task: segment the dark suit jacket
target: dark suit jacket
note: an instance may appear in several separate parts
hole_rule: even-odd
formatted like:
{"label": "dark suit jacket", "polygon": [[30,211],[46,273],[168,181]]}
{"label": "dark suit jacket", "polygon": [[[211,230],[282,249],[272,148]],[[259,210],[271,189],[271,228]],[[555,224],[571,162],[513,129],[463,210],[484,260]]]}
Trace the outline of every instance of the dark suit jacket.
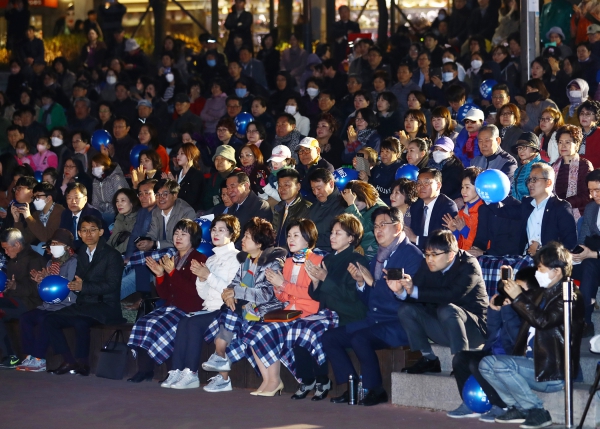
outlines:
{"label": "dark suit jacket", "polygon": [[[569,251],[577,245],[577,237],[576,224],[572,212],[571,206],[567,201],[562,200],[555,196],[551,196],[546,205],[542,221],[541,235],[542,245],[547,244],[552,241],[557,241],[564,245]],[[519,205],[498,208],[490,207],[501,217],[520,220],[519,250],[523,252],[528,243],[527,230],[527,222],[534,208],[531,204],[533,197],[524,197]]]}
{"label": "dark suit jacket", "polygon": [[[67,208],[63,212],[61,216],[60,227],[66,229],[74,234],[75,241],[74,242],[74,249],[78,250],[82,243],[82,242],[78,234],[73,229],[73,215],[72,211]],[[89,215],[95,216],[102,221],[103,228],[104,232],[103,237],[106,240],[108,240],[110,236],[110,232],[108,227],[103,219],[102,215],[96,208],[89,204],[86,204],[82,210],[81,216],[79,218],[79,223],[83,217]]]}
{"label": "dark suit jacket", "polygon": [[434,306],[445,305],[451,303],[464,309],[477,317],[475,321],[484,333],[486,329],[486,319],[488,303],[488,297],[480,266],[477,259],[463,250],[459,250],[451,267],[446,273],[438,272],[431,272],[425,260],[422,261],[421,266],[413,278],[413,284],[418,287],[418,298],[407,297],[405,302],[419,302]]}
{"label": "dark suit jacket", "polygon": [[586,205],[583,217],[583,219],[579,235],[578,242],[580,244],[585,244],[585,237],[596,235],[600,236],[600,230],[597,225],[597,220],[600,209],[600,205],[592,201]]}
{"label": "dark suit jacket", "polygon": [[123,261],[119,252],[111,248],[102,237],[98,243],[91,262],[87,253],[87,246],[83,246],[78,250],[76,275],[83,280],[82,290],[77,293],[77,300],[75,304],[60,310],[61,314],[90,317],[103,324],[117,324],[123,322],[120,301],[120,290],[123,267]]}
{"label": "dark suit jacket", "polygon": [[[443,224],[443,216],[448,213],[454,218],[458,213],[457,205],[453,201],[443,194],[440,194],[435,203],[432,210],[429,223],[428,234],[438,229],[444,229]],[[424,211],[424,203],[421,198],[410,207],[411,223],[411,229],[418,237],[418,246],[421,250],[425,249],[427,238],[425,235],[421,225]]]}
{"label": "dark suit jacket", "polygon": [[180,189],[178,197],[186,202],[196,211],[200,210],[202,203],[202,195],[203,191],[202,187],[203,183],[203,175],[197,168],[191,167],[180,183]]}
{"label": "dark suit jacket", "polygon": [[[271,222],[272,220],[272,212],[268,202],[262,200],[251,190],[248,196],[241,206],[238,207],[237,204],[230,208],[229,213],[237,217],[243,230],[246,223],[253,217],[259,217]],[[236,243],[236,248],[241,249],[241,240],[242,236],[240,236]]]}
{"label": "dark suit jacket", "polygon": [[[487,255],[497,256],[514,255],[522,254],[524,248],[519,248],[520,225],[520,221],[512,219],[502,218],[494,211],[494,207],[501,207],[505,205],[520,205],[520,201],[508,195],[508,197],[500,203],[487,205],[485,204],[481,205],[478,211],[478,220],[477,231],[473,246],[485,251]],[[497,225],[502,225],[501,229]]]}

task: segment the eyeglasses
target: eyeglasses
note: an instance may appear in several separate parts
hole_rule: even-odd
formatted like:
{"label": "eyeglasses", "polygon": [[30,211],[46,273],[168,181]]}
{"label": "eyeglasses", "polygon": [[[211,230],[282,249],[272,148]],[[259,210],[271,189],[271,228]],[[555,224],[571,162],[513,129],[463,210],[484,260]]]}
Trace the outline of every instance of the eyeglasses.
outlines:
{"label": "eyeglasses", "polygon": [[545,181],[550,180],[547,178],[530,177],[526,179],[526,184],[532,183],[535,184],[538,182],[536,181]]}
{"label": "eyeglasses", "polygon": [[18,186],[13,188],[13,192],[25,191],[29,189],[27,186]]}
{"label": "eyeglasses", "polygon": [[505,112],[500,114],[501,117],[510,117],[514,115],[514,113],[512,112]]}
{"label": "eyeglasses", "polygon": [[79,230],[82,235],[87,235],[94,234],[100,230],[97,228],[91,228],[89,229],[81,229]]}
{"label": "eyeglasses", "polygon": [[156,194],[158,198],[166,198],[172,193],[168,191],[163,191],[165,192],[160,193],[162,192],[156,193]]}
{"label": "eyeglasses", "polygon": [[539,120],[539,122],[553,122],[554,120],[554,118],[550,117],[540,117]]}
{"label": "eyeglasses", "polygon": [[469,120],[470,119],[465,119],[464,122],[465,125],[473,124],[477,123],[477,121]]}
{"label": "eyeglasses", "polygon": [[247,131],[247,134],[258,134],[259,132],[258,130],[254,129],[250,130],[249,128]]}
{"label": "eyeglasses", "polygon": [[426,251],[424,254],[425,259],[431,259],[435,257],[439,256],[443,254],[448,253],[448,252],[428,253]]}
{"label": "eyeglasses", "polygon": [[582,112],[578,115],[581,117],[584,117],[589,118],[593,117],[596,115],[592,112]]}
{"label": "eyeglasses", "polygon": [[434,181],[430,180],[426,180],[428,181],[418,181],[416,182],[416,186],[417,188],[422,187],[427,187],[431,186]]}
{"label": "eyeglasses", "polygon": [[45,198],[48,196],[45,194],[40,194],[38,195],[34,195],[34,197],[36,200],[40,200],[41,198]]}
{"label": "eyeglasses", "polygon": [[304,154],[309,154],[311,153],[311,149],[304,148],[299,150],[298,151],[297,153],[301,155]]}
{"label": "eyeglasses", "polygon": [[357,117],[355,120],[356,123],[360,123],[358,122],[362,123],[367,121],[363,118]]}
{"label": "eyeglasses", "polygon": [[389,225],[394,225],[399,223],[397,222],[383,222],[380,224],[375,224],[373,225],[373,229],[376,230],[382,228],[384,228]]}
{"label": "eyeglasses", "polygon": [[240,158],[254,158],[254,154],[249,153],[251,154],[245,153],[247,154],[240,154]]}
{"label": "eyeglasses", "polygon": [[74,169],[77,167],[74,165],[69,165],[65,164],[64,167],[64,169]]}
{"label": "eyeglasses", "polygon": [[154,192],[152,191],[141,191],[137,193],[138,197],[146,196],[150,196],[154,194]]}
{"label": "eyeglasses", "polygon": [[227,128],[217,128],[217,130],[215,131],[220,132],[229,132],[229,129]]}

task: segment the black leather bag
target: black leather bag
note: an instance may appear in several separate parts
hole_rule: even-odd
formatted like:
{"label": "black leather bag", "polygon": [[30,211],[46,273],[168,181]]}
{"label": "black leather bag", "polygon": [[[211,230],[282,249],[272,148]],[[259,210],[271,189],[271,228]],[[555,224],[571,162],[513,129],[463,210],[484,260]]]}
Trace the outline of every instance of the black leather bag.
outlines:
{"label": "black leather bag", "polygon": [[596,252],[600,250],[600,236],[596,235],[590,235],[592,236],[587,236],[584,241],[584,245],[590,249],[591,250]]}
{"label": "black leather bag", "polygon": [[99,354],[98,362],[95,374],[98,377],[116,380],[122,380],[126,370],[128,348],[121,330],[116,330],[102,347]]}

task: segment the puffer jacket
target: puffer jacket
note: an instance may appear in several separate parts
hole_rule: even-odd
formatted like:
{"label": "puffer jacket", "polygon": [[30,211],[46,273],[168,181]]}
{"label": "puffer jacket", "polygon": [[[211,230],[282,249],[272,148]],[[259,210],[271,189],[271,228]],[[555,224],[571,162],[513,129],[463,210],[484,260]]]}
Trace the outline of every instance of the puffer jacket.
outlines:
{"label": "puffer jacket", "polygon": [[[525,356],[530,327],[536,328],[533,346],[533,356],[536,381],[564,380],[565,375],[564,366],[564,318],[562,288],[563,278],[560,282],[549,288],[540,288],[539,292],[533,296],[522,293],[513,301],[512,306],[523,321],[513,352],[517,356]],[[578,289],[574,287],[575,297],[572,313],[572,334],[571,338],[572,362],[571,368],[574,377],[578,367],[580,353],[580,347],[584,325],[584,305],[583,298]],[[544,307],[540,308],[541,302],[544,302]]]}
{"label": "puffer jacket", "polygon": [[98,209],[102,213],[115,213],[115,209],[112,203],[113,195],[120,189],[129,187],[123,173],[122,169],[117,163],[113,163],[110,169],[106,171],[102,179],[94,177],[93,184],[92,205]]}
{"label": "puffer jacket", "polygon": [[529,196],[529,190],[527,186],[526,181],[528,178],[533,164],[540,162],[544,162],[541,157],[539,153],[528,163],[520,165],[515,172],[513,182],[511,189],[511,195],[515,198],[519,200],[526,196]]}
{"label": "puffer jacket", "polygon": [[214,311],[219,310],[223,303],[221,296],[222,292],[231,284],[236,274],[239,270],[240,264],[236,257],[239,252],[235,247],[233,242],[223,246],[213,248],[214,255],[209,257],[206,262],[206,266],[210,270],[210,274],[205,282],[197,278],[196,281],[196,289],[199,295],[204,301],[203,306],[203,310],[208,311]]}
{"label": "puffer jacket", "polygon": [[114,226],[107,244],[120,252],[118,253],[124,254],[127,249],[128,243],[136,221],[138,212],[132,212],[126,215],[118,214],[115,219]]}

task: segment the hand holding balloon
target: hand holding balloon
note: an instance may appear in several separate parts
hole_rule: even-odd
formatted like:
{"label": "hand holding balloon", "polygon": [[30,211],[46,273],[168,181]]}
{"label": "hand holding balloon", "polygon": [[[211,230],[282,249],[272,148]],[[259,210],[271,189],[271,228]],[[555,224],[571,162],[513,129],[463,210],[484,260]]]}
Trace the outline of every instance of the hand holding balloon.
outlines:
{"label": "hand holding balloon", "polygon": [[15,290],[17,285],[17,283],[13,274],[12,278],[6,281],[6,285],[5,289],[8,290]]}

